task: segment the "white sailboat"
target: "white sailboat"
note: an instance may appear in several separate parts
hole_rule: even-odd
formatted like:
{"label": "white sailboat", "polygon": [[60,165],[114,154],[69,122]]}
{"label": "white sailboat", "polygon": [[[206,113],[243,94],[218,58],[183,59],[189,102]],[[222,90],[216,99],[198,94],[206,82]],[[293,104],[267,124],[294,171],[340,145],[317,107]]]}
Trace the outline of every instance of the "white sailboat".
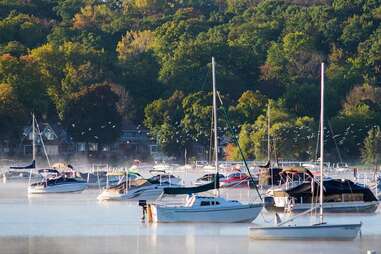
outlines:
{"label": "white sailboat", "polygon": [[[43,180],[35,183],[31,183],[32,169],[31,169],[30,173],[28,190],[28,194],[38,194],[57,193],[61,193],[78,192],[83,191],[87,187],[85,181],[70,177],[66,177],[66,175],[59,175],[55,177],[50,178],[45,176]],[[39,133],[40,133],[38,125],[35,118],[34,113],[32,116],[32,144],[33,164],[33,168],[37,167],[36,166],[36,150],[35,145],[36,147],[35,136],[35,131],[36,125]],[[42,144],[45,149],[42,137],[40,136]],[[50,166],[50,164],[48,157],[47,158]],[[46,150],[45,152],[47,157]]]}
{"label": "white sailboat", "polygon": [[[149,219],[154,222],[217,222],[221,223],[244,222],[250,222],[256,219],[263,207],[263,203],[243,204],[236,200],[229,200],[218,196],[200,196],[192,194],[194,195],[188,196],[186,203],[183,205],[149,204],[147,208],[148,209]],[[214,58],[212,58],[213,88],[213,115],[214,119],[213,123],[214,131],[215,169],[218,177],[218,151],[217,128],[217,112],[216,97],[215,74],[215,67]],[[219,183],[217,176],[215,180],[215,188],[219,188]]]}
{"label": "white sailboat", "polygon": [[[284,222],[279,223],[275,226],[271,227],[253,227],[249,228],[249,234],[252,239],[261,240],[353,240],[358,236],[362,223],[344,224],[333,224],[324,222],[323,199],[323,184],[319,184],[320,186],[320,205],[312,209],[320,208],[320,222],[316,224],[299,226],[291,225],[285,225],[292,221],[296,216]],[[320,125],[320,133],[324,134],[324,62],[321,65],[321,102]],[[322,183],[323,179],[324,155],[324,135],[320,135],[320,182]],[[312,210],[306,212],[299,215],[303,215]]]}

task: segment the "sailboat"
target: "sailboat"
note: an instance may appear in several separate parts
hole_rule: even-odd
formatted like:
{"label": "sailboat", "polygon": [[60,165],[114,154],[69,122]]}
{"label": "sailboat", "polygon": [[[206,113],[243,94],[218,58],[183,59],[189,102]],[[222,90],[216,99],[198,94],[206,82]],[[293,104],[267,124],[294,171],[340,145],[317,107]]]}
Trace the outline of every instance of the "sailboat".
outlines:
{"label": "sailboat", "polygon": [[[263,203],[243,204],[236,200],[229,200],[219,196],[201,196],[193,194],[188,196],[184,205],[179,205],[157,204],[148,204],[147,208],[149,220],[156,222],[210,222],[227,223],[250,222],[256,219],[263,207]],[[219,186],[218,167],[218,150],[217,127],[217,113],[216,96],[215,73],[215,65],[214,58],[212,58],[213,98],[213,112],[214,122],[213,120],[214,138],[215,166],[216,173],[215,175],[214,188],[218,190]],[[183,187],[173,191],[174,194],[179,194],[183,191]],[[195,189],[200,187],[192,187]],[[165,190],[164,190],[164,192],[170,192]]]}
{"label": "sailboat", "polygon": [[[324,135],[320,135],[320,198],[320,205],[300,214],[301,216],[318,208],[320,209],[320,222],[315,224],[298,226],[294,225],[286,225],[297,217],[296,216],[286,221],[279,223],[272,227],[249,227],[249,234],[252,239],[261,240],[352,240],[357,237],[361,229],[362,223],[344,224],[332,224],[324,221],[323,200],[323,184],[324,150]],[[321,65],[321,102],[320,125],[320,133],[324,133],[324,62]]]}
{"label": "sailboat", "polygon": [[[83,191],[86,187],[86,182],[82,180],[78,179],[74,177],[68,177],[64,174],[59,174],[54,177],[47,177],[50,175],[48,174],[43,175],[43,180],[31,184],[32,169],[36,168],[36,147],[35,132],[35,128],[39,129],[38,125],[35,118],[34,113],[32,116],[32,149],[33,161],[30,173],[29,181],[28,194],[36,194],[59,193],[78,192]],[[50,171],[45,169],[38,172],[44,173],[46,171]],[[41,138],[42,146],[43,144],[42,136]],[[39,134],[41,132],[38,130]],[[47,157],[46,150],[45,152]]]}

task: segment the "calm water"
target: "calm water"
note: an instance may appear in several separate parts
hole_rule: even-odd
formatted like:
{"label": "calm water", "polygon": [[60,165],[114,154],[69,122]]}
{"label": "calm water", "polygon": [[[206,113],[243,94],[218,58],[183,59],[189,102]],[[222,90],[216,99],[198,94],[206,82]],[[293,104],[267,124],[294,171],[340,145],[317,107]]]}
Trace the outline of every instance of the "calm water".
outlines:
{"label": "calm water", "polygon": [[[248,238],[248,227],[272,222],[274,214],[264,211],[253,224],[146,224],[141,221],[141,211],[135,202],[116,202],[100,203],[96,200],[99,190],[86,190],[80,194],[54,194],[29,197],[26,194],[26,185],[21,183],[0,184],[0,253],[114,253],[272,253],[366,253],[366,249],[373,249],[381,253],[381,212],[369,215],[343,214],[327,215],[327,221],[336,222],[363,222],[362,238],[352,242],[341,242],[255,241]],[[256,199],[255,191],[250,190],[230,190],[222,191],[222,195],[246,201]],[[301,223],[309,222],[312,218],[308,216],[300,219]]]}

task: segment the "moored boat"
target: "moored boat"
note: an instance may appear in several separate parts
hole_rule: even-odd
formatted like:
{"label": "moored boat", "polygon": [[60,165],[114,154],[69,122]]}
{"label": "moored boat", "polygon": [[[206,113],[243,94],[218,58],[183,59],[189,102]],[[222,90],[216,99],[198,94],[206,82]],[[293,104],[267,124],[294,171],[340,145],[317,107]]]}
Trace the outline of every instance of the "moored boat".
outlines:
{"label": "moored boat", "polygon": [[261,203],[251,204],[243,204],[236,200],[230,200],[220,197],[206,196],[208,197],[193,195],[188,197],[186,203],[183,205],[172,206],[168,205],[152,204],[148,206],[149,212],[153,222],[205,222],[228,223],[250,222],[256,219],[263,207]]}
{"label": "moored boat", "polygon": [[323,240],[352,240],[357,237],[361,227],[361,224],[342,224],[338,225],[324,224],[316,224],[312,225],[285,227],[278,226],[270,227],[251,227],[250,229],[249,236],[254,239],[259,240]]}
{"label": "moored boat", "polygon": [[[369,188],[355,183],[349,180],[333,179],[323,180],[323,189],[324,193],[323,208],[325,212],[332,212],[336,213],[345,212],[354,213],[358,212],[371,213],[377,210],[379,203],[377,199]],[[319,193],[314,190],[319,190],[319,184],[315,182],[306,182],[302,184],[284,191],[284,195],[287,200],[286,210],[293,212],[302,212],[310,209],[314,202],[318,199]]]}
{"label": "moored boat", "polygon": [[178,186],[167,182],[163,182],[155,181],[147,179],[140,178],[135,180],[128,181],[124,181],[115,186],[112,186],[104,189],[101,194],[97,198],[98,200],[103,201],[119,201],[128,200],[135,201],[142,200],[151,201],[156,200],[163,192],[163,188],[171,186]]}
{"label": "moored boat", "polygon": [[36,183],[32,183],[28,188],[28,194],[36,194],[59,193],[80,192],[87,188],[86,187],[86,182],[78,179],[65,177],[64,175],[61,175],[55,178],[46,179],[42,181]]}
{"label": "moored boat", "polygon": [[[206,174],[201,177],[197,179],[196,180],[194,184],[197,186],[207,184],[214,181],[216,174],[214,173],[210,173],[212,174]],[[218,174],[220,182],[224,180],[225,180],[225,176],[221,174]]]}

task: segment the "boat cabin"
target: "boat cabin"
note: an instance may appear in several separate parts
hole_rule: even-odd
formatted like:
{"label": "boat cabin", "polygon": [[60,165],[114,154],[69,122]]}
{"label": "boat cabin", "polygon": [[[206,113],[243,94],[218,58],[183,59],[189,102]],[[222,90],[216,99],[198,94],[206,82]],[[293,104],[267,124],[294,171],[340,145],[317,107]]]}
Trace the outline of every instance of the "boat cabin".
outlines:
{"label": "boat cabin", "polygon": [[224,205],[222,206],[238,204],[240,203],[236,200],[227,200],[223,198],[219,197],[209,197],[195,195],[189,196],[188,195],[185,205],[185,207],[206,207],[204,208],[211,207],[219,206]]}

